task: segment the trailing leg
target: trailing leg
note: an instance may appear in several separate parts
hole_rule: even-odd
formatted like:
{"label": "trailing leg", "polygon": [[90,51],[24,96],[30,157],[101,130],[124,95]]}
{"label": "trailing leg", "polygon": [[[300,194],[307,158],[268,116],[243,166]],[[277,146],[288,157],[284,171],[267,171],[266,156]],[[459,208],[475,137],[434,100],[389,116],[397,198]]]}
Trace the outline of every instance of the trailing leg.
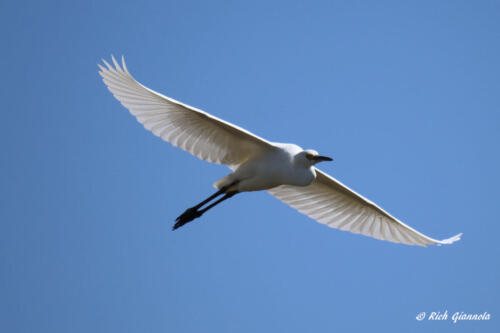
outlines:
{"label": "trailing leg", "polygon": [[[226,186],[225,186],[209,197],[195,206],[187,209],[184,213],[177,217],[175,225],[173,227],[173,231],[180,227],[189,222],[201,216],[205,212],[219,203],[235,195],[238,191],[233,191],[226,193],[227,190],[238,183],[238,181],[236,181]],[[220,199],[203,209],[199,210],[201,207],[217,197],[218,196],[225,193],[225,195]]]}

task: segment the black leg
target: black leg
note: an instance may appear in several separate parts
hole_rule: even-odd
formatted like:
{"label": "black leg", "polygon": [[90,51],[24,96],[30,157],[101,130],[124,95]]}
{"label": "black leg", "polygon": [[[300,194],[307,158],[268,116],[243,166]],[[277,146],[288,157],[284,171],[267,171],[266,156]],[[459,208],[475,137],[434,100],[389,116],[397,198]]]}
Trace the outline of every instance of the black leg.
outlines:
{"label": "black leg", "polygon": [[220,199],[203,209],[199,210],[201,207],[217,197],[218,196],[226,192],[229,188],[237,183],[236,181],[222,188],[218,191],[197,205],[193,207],[187,209],[184,213],[177,217],[175,225],[173,227],[173,231],[196,218],[200,217],[203,213],[216,205],[221,202],[231,197],[239,192],[236,191],[227,193]]}
{"label": "black leg", "polygon": [[226,193],[222,198],[221,198],[208,206],[205,208],[199,211],[200,215],[204,213],[218,204],[230,198],[240,192],[234,191]]}
{"label": "black leg", "polygon": [[207,203],[214,199],[218,196],[224,193],[228,188],[229,187],[224,187],[222,188],[209,197],[195,206],[190,208],[191,209],[198,209],[200,208]]}

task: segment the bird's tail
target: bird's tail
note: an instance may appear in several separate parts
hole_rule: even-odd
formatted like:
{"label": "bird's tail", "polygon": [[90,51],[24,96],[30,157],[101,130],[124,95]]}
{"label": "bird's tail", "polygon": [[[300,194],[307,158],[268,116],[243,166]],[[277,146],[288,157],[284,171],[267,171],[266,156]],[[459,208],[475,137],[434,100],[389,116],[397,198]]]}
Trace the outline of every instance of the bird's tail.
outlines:
{"label": "bird's tail", "polygon": [[226,186],[231,185],[235,183],[234,174],[230,174],[216,181],[213,185],[215,188],[220,190],[222,188]]}

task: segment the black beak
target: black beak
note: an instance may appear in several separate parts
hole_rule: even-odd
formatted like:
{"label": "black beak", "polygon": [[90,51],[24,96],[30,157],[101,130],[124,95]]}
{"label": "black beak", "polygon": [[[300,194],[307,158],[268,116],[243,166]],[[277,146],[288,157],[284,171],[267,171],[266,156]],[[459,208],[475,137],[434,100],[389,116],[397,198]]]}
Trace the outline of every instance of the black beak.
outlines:
{"label": "black beak", "polygon": [[317,162],[328,161],[333,161],[333,159],[329,157],[323,156],[317,155],[319,156],[315,156],[314,155],[313,160]]}

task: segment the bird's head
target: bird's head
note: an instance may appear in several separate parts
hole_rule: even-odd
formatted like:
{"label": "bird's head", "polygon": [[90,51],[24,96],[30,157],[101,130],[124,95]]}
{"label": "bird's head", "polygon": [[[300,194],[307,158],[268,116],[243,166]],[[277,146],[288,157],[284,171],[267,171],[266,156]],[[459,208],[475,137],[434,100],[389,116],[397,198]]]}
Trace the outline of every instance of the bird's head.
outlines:
{"label": "bird's head", "polygon": [[319,155],[317,151],[313,150],[303,150],[295,156],[296,161],[300,164],[309,167],[323,161],[333,161],[333,159],[329,157]]}

